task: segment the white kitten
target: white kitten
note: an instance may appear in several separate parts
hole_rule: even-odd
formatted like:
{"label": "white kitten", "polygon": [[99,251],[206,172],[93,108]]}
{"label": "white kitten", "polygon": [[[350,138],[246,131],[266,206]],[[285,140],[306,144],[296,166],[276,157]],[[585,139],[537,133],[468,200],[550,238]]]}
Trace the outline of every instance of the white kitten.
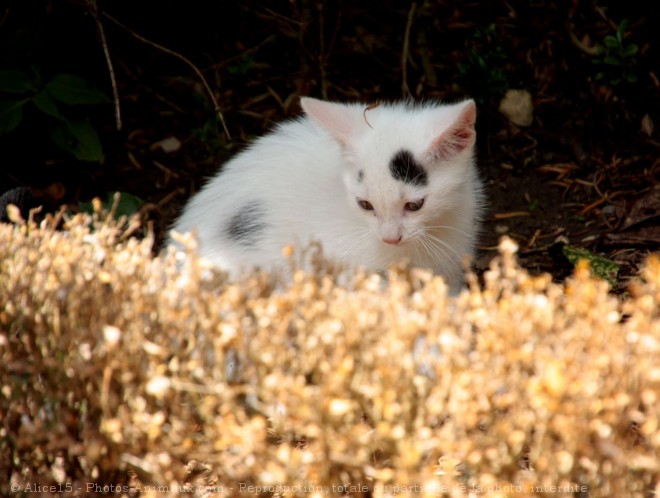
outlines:
{"label": "white kitten", "polygon": [[396,103],[373,106],[331,103],[304,97],[301,102],[306,116],[280,125],[230,161],[188,203],[173,229],[180,233],[197,229],[201,255],[234,276],[253,268],[274,269],[284,264],[283,247],[291,243],[301,248],[312,241],[320,242],[325,256],[349,265],[381,270],[404,258],[415,266],[429,268],[443,276],[454,290],[462,283],[463,257],[473,253],[482,203],[482,188],[475,169],[474,157],[476,107],[472,100],[453,105]]}

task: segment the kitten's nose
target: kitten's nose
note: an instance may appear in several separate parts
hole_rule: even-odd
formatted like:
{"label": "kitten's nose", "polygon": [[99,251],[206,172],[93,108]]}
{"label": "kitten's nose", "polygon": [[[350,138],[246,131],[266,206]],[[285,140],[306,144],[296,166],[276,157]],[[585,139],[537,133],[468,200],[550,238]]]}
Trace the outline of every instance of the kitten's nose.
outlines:
{"label": "kitten's nose", "polygon": [[397,245],[401,242],[402,238],[402,236],[397,237],[399,238],[384,238],[382,239],[385,243],[393,245]]}

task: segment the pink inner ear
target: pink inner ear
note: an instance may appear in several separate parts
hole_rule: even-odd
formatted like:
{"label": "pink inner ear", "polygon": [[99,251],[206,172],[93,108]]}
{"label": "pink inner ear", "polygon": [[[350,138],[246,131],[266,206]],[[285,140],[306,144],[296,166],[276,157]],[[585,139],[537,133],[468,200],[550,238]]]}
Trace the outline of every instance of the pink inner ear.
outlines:
{"label": "pink inner ear", "polygon": [[450,160],[454,157],[465,150],[473,146],[475,142],[476,132],[474,127],[476,119],[476,107],[474,102],[469,102],[456,120],[452,125],[433,141],[429,149],[429,154],[437,160],[446,161]]}
{"label": "pink inner ear", "polygon": [[327,102],[316,99],[306,97],[301,99],[301,105],[305,113],[317,124],[323,128],[328,132],[343,146],[347,146],[356,127],[355,120],[355,111],[351,107],[340,104]]}

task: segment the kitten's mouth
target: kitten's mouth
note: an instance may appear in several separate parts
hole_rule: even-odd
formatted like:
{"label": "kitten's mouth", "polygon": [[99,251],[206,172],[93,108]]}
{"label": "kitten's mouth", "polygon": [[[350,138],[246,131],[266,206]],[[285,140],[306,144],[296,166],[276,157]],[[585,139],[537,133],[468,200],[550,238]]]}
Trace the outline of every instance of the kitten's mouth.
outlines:
{"label": "kitten's mouth", "polygon": [[400,237],[396,238],[383,238],[382,241],[387,244],[397,246],[395,245],[400,245],[404,243],[403,238],[401,235]]}

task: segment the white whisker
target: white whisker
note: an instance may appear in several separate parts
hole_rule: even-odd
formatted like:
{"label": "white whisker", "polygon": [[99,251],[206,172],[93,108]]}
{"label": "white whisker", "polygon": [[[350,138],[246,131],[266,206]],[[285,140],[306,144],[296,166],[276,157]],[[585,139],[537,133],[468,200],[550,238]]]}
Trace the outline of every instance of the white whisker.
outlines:
{"label": "white whisker", "polygon": [[468,237],[472,237],[470,233],[462,229],[456,227],[445,225],[429,225],[424,227],[427,230],[431,230],[442,229],[453,230],[459,233]]}

